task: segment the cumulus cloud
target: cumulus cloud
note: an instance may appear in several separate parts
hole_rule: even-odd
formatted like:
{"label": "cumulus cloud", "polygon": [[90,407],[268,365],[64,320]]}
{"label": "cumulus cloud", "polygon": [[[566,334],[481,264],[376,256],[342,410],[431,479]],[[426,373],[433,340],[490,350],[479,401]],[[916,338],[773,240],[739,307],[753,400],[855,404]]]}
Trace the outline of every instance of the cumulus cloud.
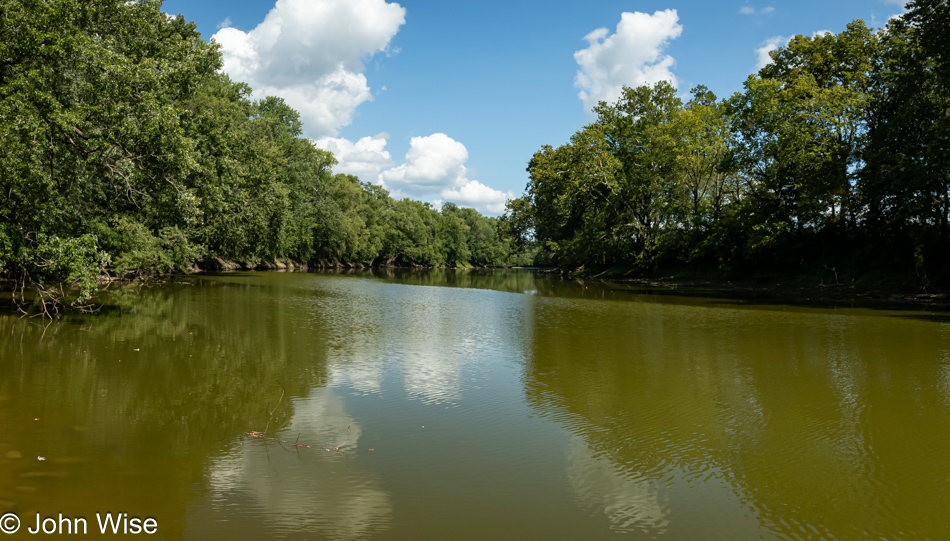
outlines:
{"label": "cumulus cloud", "polygon": [[363,137],[354,143],[344,138],[323,137],[313,142],[315,146],[332,153],[339,163],[334,167],[334,172],[354,175],[366,182],[374,182],[377,178],[380,171],[393,165],[390,153],[385,148],[388,141],[388,134],[382,133],[375,136]]}
{"label": "cumulus cloud", "polygon": [[413,137],[410,141],[410,148],[405,157],[405,163],[382,173],[380,179],[388,186],[401,191],[413,193],[430,192],[434,189],[445,186],[455,187],[464,184],[466,172],[464,164],[468,158],[468,152],[464,145],[442,133],[436,133],[425,137]]}
{"label": "cumulus cloud", "polygon": [[775,36],[765,40],[759,48],[755,49],[757,60],[756,71],[760,70],[773,61],[769,53],[785,45],[789,42],[790,38],[782,36]]}
{"label": "cumulus cloud", "polygon": [[382,173],[379,178],[387,186],[399,191],[414,194],[420,194],[433,191],[443,187],[458,187],[465,183],[465,163],[468,159],[468,151],[463,144],[442,133],[435,133],[426,137],[413,137],[410,141],[405,163]]}
{"label": "cumulus cloud", "polygon": [[514,199],[516,195],[512,192],[502,192],[483,184],[476,180],[469,180],[459,188],[445,189],[441,192],[441,196],[446,200],[454,202],[463,206],[470,206],[491,214],[499,214],[505,210],[505,204],[508,199]]}
{"label": "cumulus cloud", "polygon": [[387,51],[391,40],[405,21],[405,7],[382,0],[278,0],[263,22],[249,32],[226,26],[211,37],[221,45],[225,72],[234,79],[246,82],[255,90],[255,97],[270,95],[280,96],[301,113],[305,132],[314,136],[334,136],[341,127],[351,123],[354,110],[362,103],[373,98],[364,75],[365,61],[377,53]]}
{"label": "cumulus cloud", "polygon": [[404,163],[381,172],[378,177],[378,182],[391,192],[395,198],[408,197],[440,203],[445,199],[461,206],[472,207],[484,213],[497,214],[503,212],[506,200],[516,197],[513,192],[504,192],[492,188],[476,180],[468,178],[469,169],[464,165],[468,158],[468,151],[464,145],[443,133],[437,133],[423,137],[413,137],[410,141],[410,148],[406,154]]}
{"label": "cumulus cloud", "polygon": [[600,28],[591,32],[584,38],[590,45],[586,48],[575,52],[574,57],[580,67],[575,78],[575,86],[581,89],[578,95],[588,111],[600,101],[614,101],[619,97],[623,86],[634,87],[666,80],[676,86],[677,81],[671,70],[676,61],[670,56],[661,54],[669,42],[682,34],[682,27],[678,22],[677,10],[667,9],[650,15],[639,12],[624,12],[614,34],[609,34],[608,28]]}

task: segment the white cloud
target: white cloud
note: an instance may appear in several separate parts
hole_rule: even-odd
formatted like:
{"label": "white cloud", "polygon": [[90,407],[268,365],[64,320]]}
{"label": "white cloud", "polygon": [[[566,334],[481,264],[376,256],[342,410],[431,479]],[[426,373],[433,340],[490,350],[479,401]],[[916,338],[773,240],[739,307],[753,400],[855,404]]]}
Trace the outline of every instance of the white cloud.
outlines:
{"label": "white cloud", "polygon": [[639,12],[624,12],[614,34],[610,35],[607,28],[598,28],[583,38],[590,44],[587,48],[575,52],[574,57],[580,67],[575,78],[575,86],[581,89],[578,95],[588,111],[600,101],[614,101],[620,96],[623,86],[633,87],[665,80],[676,86],[677,81],[671,70],[676,61],[671,56],[661,54],[669,41],[678,37],[682,32],[682,27],[678,22],[677,10],[667,9],[650,15]]}
{"label": "white cloud", "polygon": [[365,182],[375,182],[381,170],[394,165],[390,154],[385,148],[387,144],[388,134],[382,133],[375,136],[364,137],[355,142],[342,138],[323,137],[313,142],[316,147],[329,151],[336,157],[338,164],[333,168],[334,172],[355,175]]}
{"label": "white cloud", "polygon": [[497,214],[503,212],[506,200],[516,197],[513,192],[504,192],[489,187],[476,180],[468,178],[468,170],[464,164],[468,158],[468,152],[464,145],[442,133],[437,133],[424,137],[413,137],[403,164],[381,172],[378,177],[379,183],[392,192],[395,198],[410,197],[415,199],[437,201],[449,200],[461,206],[472,207],[484,213]]}
{"label": "white cloud", "polygon": [[226,17],[225,19],[218,24],[217,28],[219,29],[228,28],[232,26],[232,22],[230,18],[231,17]]}
{"label": "white cloud", "polygon": [[767,6],[757,10],[757,9],[751,6],[746,5],[739,9],[739,13],[745,15],[767,15],[773,13],[775,10],[775,8],[771,6]]}
{"label": "white cloud", "polygon": [[790,38],[782,36],[774,36],[764,41],[760,47],[755,50],[757,58],[756,71],[760,70],[771,62],[772,60],[769,53],[785,45],[789,42]]}
{"label": "white cloud", "polygon": [[263,22],[248,33],[226,26],[211,37],[221,45],[225,71],[235,80],[247,82],[255,91],[255,97],[270,95],[280,96],[301,113],[305,133],[314,136],[331,136],[350,123],[356,107],[373,97],[364,74],[364,62],[378,52],[385,52],[400,26],[405,23],[405,7],[382,0],[278,0]]}
{"label": "white cloud", "polygon": [[410,141],[410,148],[405,157],[405,163],[382,173],[379,178],[388,186],[406,192],[422,193],[445,186],[454,187],[460,186],[465,182],[466,169],[464,165],[468,158],[468,152],[464,145],[442,133],[436,133],[425,137],[413,137]]}
{"label": "white cloud", "polygon": [[499,214],[505,211],[505,201],[516,198],[513,192],[504,192],[494,189],[475,180],[470,180],[457,189],[444,189],[440,195],[447,200],[454,202],[462,206],[469,206],[490,214]]}

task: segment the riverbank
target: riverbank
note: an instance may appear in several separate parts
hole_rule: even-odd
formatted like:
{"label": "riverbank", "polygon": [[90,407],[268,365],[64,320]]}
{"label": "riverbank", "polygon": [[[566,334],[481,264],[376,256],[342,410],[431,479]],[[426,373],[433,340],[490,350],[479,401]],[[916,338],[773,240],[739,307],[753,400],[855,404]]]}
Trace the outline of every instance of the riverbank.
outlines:
{"label": "riverbank", "polygon": [[895,308],[928,308],[941,311],[950,311],[950,291],[937,287],[926,287],[888,277],[879,281],[869,279],[838,282],[832,272],[831,281],[824,277],[787,274],[783,275],[754,275],[743,279],[724,275],[675,272],[664,276],[648,277],[635,275],[630,269],[623,271],[616,269],[598,272],[541,267],[533,269],[537,273],[556,275],[569,279],[600,282],[662,294],[672,294],[688,296],[721,296],[752,301],[797,304],[824,304],[846,302],[857,305],[878,306],[884,305]]}
{"label": "riverbank", "polygon": [[895,308],[921,308],[950,312],[950,294],[943,290],[930,289],[926,291],[908,286],[886,285],[809,285],[800,283],[774,282],[757,282],[725,280],[650,279],[640,278],[596,278],[596,280],[653,290],[659,293],[711,296],[723,296],[754,301],[787,302],[793,304],[822,304],[842,302],[868,306],[884,306]]}
{"label": "riverbank", "polygon": [[[841,306],[950,312],[950,294],[947,290],[892,283],[827,284],[797,276],[771,277],[753,277],[743,280],[720,277],[694,277],[681,274],[658,277],[635,277],[606,274],[585,274],[547,267],[507,267],[560,278],[577,285],[583,292],[582,296],[597,295],[595,291],[627,291],[641,294],[722,298],[741,303],[758,304],[781,304],[822,307]],[[406,277],[405,273],[439,269],[462,271],[502,270],[502,268],[470,267],[435,267],[316,262],[307,263],[287,260],[260,262],[213,260],[179,273],[130,276],[102,274],[96,279],[101,288],[115,282],[149,282],[155,284],[174,282],[176,275],[235,273],[252,271],[289,272],[337,272],[358,274],[366,272],[382,278]],[[519,293],[524,290],[523,284],[519,283],[500,289]],[[0,279],[0,290],[8,291],[15,282]]]}

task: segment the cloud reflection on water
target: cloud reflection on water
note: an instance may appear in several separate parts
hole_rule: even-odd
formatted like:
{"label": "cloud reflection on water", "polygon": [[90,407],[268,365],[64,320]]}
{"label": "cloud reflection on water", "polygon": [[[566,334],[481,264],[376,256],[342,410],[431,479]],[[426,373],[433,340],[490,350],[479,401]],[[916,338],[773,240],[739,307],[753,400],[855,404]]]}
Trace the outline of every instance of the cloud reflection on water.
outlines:
{"label": "cloud reflection on water", "polygon": [[[294,401],[295,414],[291,423],[278,433],[285,442],[282,446],[271,440],[246,439],[236,444],[223,456],[212,459],[208,475],[210,496],[195,514],[199,519],[193,521],[192,538],[252,538],[251,532],[261,530],[261,538],[286,537],[292,538],[363,539],[388,528],[392,513],[391,498],[370,471],[354,458],[361,433],[360,425],[344,409],[343,400],[328,389],[318,387],[309,397]],[[293,444],[298,435],[301,443],[311,444],[311,448],[295,449]]]}
{"label": "cloud reflection on water", "polygon": [[486,359],[498,359],[506,345],[518,340],[517,335],[499,324],[512,317],[509,303],[498,303],[496,292],[433,287],[405,287],[388,290],[384,305],[380,306],[377,289],[384,285],[365,281],[353,289],[352,294],[365,299],[354,301],[348,296],[346,312],[337,306],[325,307],[328,312],[347,315],[327,322],[333,333],[327,358],[330,385],[338,387],[345,386],[360,393],[377,394],[384,392],[386,378],[399,377],[404,391],[409,398],[427,404],[458,405],[464,396],[466,377],[472,372],[484,369]]}

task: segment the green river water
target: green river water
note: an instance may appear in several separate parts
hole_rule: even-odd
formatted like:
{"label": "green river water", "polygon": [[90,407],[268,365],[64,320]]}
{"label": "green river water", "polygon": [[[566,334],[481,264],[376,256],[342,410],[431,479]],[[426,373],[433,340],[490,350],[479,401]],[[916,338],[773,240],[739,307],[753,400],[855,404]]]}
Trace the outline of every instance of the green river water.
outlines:
{"label": "green river water", "polygon": [[773,302],[658,294],[613,284],[566,281],[525,271],[440,271],[333,273],[244,273],[182,276],[167,284],[112,287],[96,315],[72,315],[52,323],[0,313],[0,527],[22,522],[13,539],[46,538],[41,525],[75,539],[105,538],[97,522],[107,513],[152,520],[152,539],[304,540],[535,539],[950,539],[950,316],[919,311],[795,306]]}

